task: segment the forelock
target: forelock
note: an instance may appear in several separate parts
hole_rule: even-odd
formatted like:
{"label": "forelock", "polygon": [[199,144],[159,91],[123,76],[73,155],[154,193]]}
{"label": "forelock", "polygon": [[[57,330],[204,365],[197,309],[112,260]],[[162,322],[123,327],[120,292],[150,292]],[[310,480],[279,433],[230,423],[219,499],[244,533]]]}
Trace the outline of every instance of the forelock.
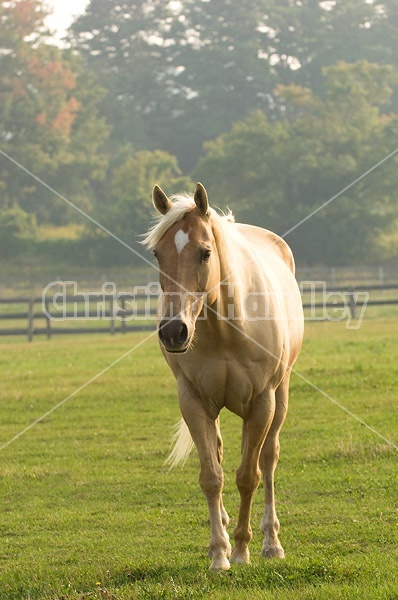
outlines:
{"label": "forelock", "polygon": [[[149,249],[153,249],[162,238],[172,225],[182,220],[187,213],[195,207],[195,203],[192,195],[186,194],[181,195],[174,195],[170,197],[173,202],[172,208],[164,215],[158,215],[154,224],[144,236],[141,242],[144,245]],[[230,211],[225,215],[220,216],[222,220],[233,222],[234,218]],[[214,217],[220,218],[214,209],[210,208],[210,214]]]}
{"label": "forelock", "polygon": [[185,194],[187,195],[176,195],[171,197],[173,204],[172,208],[164,215],[159,215],[154,224],[147,233],[141,243],[151,249],[158,243],[172,225],[182,220],[186,213],[190,211],[195,205],[192,195]]}

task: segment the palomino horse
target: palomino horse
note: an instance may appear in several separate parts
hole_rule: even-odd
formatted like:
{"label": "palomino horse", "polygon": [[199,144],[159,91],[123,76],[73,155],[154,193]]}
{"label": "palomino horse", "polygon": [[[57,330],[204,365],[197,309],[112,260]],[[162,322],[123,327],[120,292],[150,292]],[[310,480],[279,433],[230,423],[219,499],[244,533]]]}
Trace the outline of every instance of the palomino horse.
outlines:
{"label": "palomino horse", "polygon": [[[153,203],[162,216],[143,241],[154,253],[158,261],[161,290],[158,333],[161,349],[176,379],[182,417],[170,461],[173,465],[186,459],[194,441],[200,460],[200,484],[207,500],[211,530],[210,551],[211,569],[224,570],[230,568],[230,563],[249,563],[248,545],[252,537],[250,518],[253,495],[259,483],[261,469],[265,491],[265,508],[261,526],[264,537],[262,552],[264,557],[284,557],[284,552],[278,538],[279,525],[274,502],[274,473],[279,454],[279,433],[287,412],[290,373],[301,346],[303,334],[303,319],[301,298],[294,275],[294,263],[291,251],[285,242],[275,234],[255,226],[235,223],[232,215],[220,216],[209,206],[206,189],[198,182],[193,197],[176,196],[173,203],[157,185],[153,191]],[[234,532],[235,546],[232,552],[227,529],[229,518],[222,501],[223,473],[221,465],[223,448],[219,425],[219,412],[225,407],[243,419],[242,444],[242,460],[236,474],[236,481],[240,494],[239,518]]]}

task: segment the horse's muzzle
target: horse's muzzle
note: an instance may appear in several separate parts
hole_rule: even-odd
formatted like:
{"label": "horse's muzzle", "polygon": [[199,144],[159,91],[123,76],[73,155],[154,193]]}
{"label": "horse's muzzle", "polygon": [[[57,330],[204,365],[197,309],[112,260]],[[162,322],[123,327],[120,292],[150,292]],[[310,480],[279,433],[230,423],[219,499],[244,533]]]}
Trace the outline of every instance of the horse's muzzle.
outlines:
{"label": "horse's muzzle", "polygon": [[180,353],[187,351],[189,344],[188,327],[181,319],[173,318],[168,319],[163,319],[159,324],[158,333],[160,341],[168,352]]}

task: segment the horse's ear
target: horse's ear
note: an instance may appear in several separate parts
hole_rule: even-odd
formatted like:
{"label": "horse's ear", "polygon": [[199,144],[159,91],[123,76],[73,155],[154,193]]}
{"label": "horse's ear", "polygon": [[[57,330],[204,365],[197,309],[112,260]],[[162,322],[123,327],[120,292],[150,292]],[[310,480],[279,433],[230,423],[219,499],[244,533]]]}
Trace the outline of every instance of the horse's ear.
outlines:
{"label": "horse's ear", "polygon": [[207,193],[205,187],[198,181],[194,194],[194,200],[197,207],[206,217],[209,213],[209,203]]}
{"label": "horse's ear", "polygon": [[153,189],[152,200],[153,198],[153,203],[156,209],[163,215],[164,215],[169,211],[172,206],[172,202],[158,185],[155,185]]}

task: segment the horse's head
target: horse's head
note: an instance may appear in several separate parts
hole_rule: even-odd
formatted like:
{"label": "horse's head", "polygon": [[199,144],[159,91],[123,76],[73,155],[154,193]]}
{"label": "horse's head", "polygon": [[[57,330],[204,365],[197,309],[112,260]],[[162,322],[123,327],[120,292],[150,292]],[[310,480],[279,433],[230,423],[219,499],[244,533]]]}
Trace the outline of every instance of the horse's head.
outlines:
{"label": "horse's head", "polygon": [[157,234],[150,245],[158,262],[159,270],[159,279],[162,291],[159,309],[159,338],[167,352],[186,352],[189,348],[194,336],[196,322],[203,309],[205,303],[210,305],[216,300],[220,275],[218,254],[211,224],[213,210],[209,208],[207,193],[202,184],[198,183],[192,199],[185,198],[173,203],[157,185],[153,191],[153,204],[163,217],[153,231],[157,230]]}

